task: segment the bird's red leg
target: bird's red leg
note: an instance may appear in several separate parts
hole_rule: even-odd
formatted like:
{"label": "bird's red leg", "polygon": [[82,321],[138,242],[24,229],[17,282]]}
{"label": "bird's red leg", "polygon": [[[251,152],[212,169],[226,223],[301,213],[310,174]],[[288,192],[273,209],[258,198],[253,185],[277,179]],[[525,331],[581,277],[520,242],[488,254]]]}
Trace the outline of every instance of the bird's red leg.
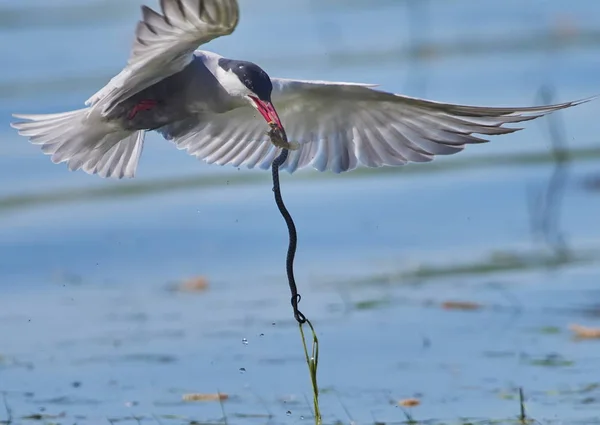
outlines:
{"label": "bird's red leg", "polygon": [[158,102],[155,100],[149,99],[147,100],[142,100],[137,104],[135,105],[128,115],[128,119],[131,120],[136,116],[138,112],[150,110],[156,106]]}

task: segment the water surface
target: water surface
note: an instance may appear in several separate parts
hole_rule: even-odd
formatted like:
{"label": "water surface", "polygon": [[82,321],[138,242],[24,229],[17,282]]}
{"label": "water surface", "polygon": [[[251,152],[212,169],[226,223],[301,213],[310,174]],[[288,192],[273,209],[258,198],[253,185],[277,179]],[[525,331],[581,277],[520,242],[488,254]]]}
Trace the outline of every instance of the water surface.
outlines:
{"label": "water surface", "polygon": [[[0,386],[15,422],[100,423],[117,420],[169,423],[218,423],[225,414],[229,423],[311,423],[310,385],[297,328],[291,315],[284,265],[287,231],[275,207],[268,173],[205,165],[151,134],[134,181],[107,181],[56,165],[8,127],[11,112],[54,112],[76,108],[121,68],[128,54],[133,24],[138,18],[139,1],[28,1],[0,3],[0,55],[7,62],[0,70],[0,256]],[[525,389],[527,414],[543,423],[597,423],[599,342],[573,339],[569,324],[598,327],[599,226],[600,197],[583,183],[597,175],[600,152],[597,102],[555,114],[573,158],[562,181],[562,198],[546,212],[531,200],[545,189],[554,170],[547,119],[526,124],[528,129],[450,157],[394,170],[357,171],[336,177],[309,171],[283,177],[284,197],[296,221],[300,239],[296,266],[303,310],[316,325],[321,343],[319,380],[326,423],[400,423],[408,418],[396,402],[414,396],[422,403],[408,412],[414,419],[439,423],[510,421],[519,414],[518,387]],[[424,1],[344,2],[248,0],[242,2],[242,19],[236,34],[205,46],[227,56],[255,60],[275,76],[379,83],[383,89],[450,102],[496,105],[539,103],[540,86],[551,86],[556,102],[598,94],[600,5],[594,1]],[[171,291],[172,286],[194,276],[205,276],[209,289],[196,293]],[[220,392],[230,395],[226,402],[185,403],[182,394]],[[546,243],[532,232],[532,225],[557,212]],[[442,308],[447,301],[476,303],[472,312]],[[568,251],[554,242],[560,232]]]}

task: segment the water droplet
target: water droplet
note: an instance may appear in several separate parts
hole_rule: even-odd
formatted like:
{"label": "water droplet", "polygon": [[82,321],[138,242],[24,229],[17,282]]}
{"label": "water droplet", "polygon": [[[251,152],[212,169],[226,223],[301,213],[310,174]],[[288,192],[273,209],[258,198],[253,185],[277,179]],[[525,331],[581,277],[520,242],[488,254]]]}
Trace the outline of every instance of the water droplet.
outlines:
{"label": "water droplet", "polygon": [[246,371],[247,370],[243,367],[242,367],[239,369],[240,373],[245,373]]}
{"label": "water droplet", "polygon": [[304,420],[304,416],[300,416],[300,419],[303,420]]}
{"label": "water droplet", "polygon": [[248,345],[248,340],[246,338],[242,338],[242,342],[244,345]]}
{"label": "water droplet", "polygon": [[292,414],[292,412],[288,410],[286,413],[287,416],[291,416]]}
{"label": "water droplet", "polygon": [[275,326],[276,324],[276,322],[272,322],[272,326]]}

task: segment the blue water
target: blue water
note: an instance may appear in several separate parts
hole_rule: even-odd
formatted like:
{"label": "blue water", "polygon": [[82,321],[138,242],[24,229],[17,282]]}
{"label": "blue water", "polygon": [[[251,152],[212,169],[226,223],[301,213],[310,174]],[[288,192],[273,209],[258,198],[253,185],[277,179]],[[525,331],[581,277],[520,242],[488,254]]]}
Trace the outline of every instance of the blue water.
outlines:
{"label": "blue water", "polygon": [[[206,165],[151,134],[135,181],[107,181],[56,165],[8,127],[13,112],[42,113],[76,109],[125,64],[139,1],[27,1],[0,4],[0,125],[0,373],[0,386],[15,419],[34,413],[65,416],[46,420],[61,423],[99,423],[135,415],[154,422],[218,421],[224,414],[219,403],[183,403],[182,394],[226,392],[231,398],[222,405],[230,423],[311,423],[310,385],[297,330],[292,319],[284,266],[287,232],[273,202],[268,173],[245,185],[243,179],[262,172]],[[330,177],[309,171],[283,178],[284,197],[300,231],[296,270],[304,311],[315,324],[321,341],[319,379],[326,422],[401,422],[407,418],[395,402],[414,395],[423,403],[409,413],[416,419],[455,423],[466,417],[475,420],[509,420],[519,414],[516,387],[524,387],[529,415],[542,422],[595,423],[600,349],[596,341],[573,341],[568,325],[600,326],[597,313],[600,248],[600,196],[582,184],[600,173],[600,155],[576,154],[600,146],[597,100],[557,114],[575,158],[568,168],[558,225],[570,249],[568,258],[553,269],[540,264],[554,261],[554,249],[531,237],[530,193],[546,188],[554,167],[552,161],[518,161],[527,155],[549,155],[548,119],[526,123],[527,129],[430,164],[411,165],[394,173],[353,173]],[[556,102],[599,94],[600,4],[591,0],[470,1],[409,3],[396,1],[366,2],[245,0],[241,2],[242,18],[235,34],[204,46],[227,56],[254,60],[274,76],[379,83],[383,89],[448,102],[493,105],[534,105],[541,85],[553,87]],[[170,292],[168,286],[198,275],[207,277],[210,288],[198,294]],[[485,308],[472,312],[446,311],[439,304],[448,300],[478,302]],[[405,53],[416,42],[428,43],[434,53],[420,60]],[[188,179],[205,183],[159,191],[158,183]],[[143,183],[158,189],[119,197],[120,189]],[[525,48],[531,40],[555,40],[561,43]],[[472,43],[490,44],[490,52],[469,50]],[[106,188],[114,188],[114,196],[93,196]],[[512,156],[512,161],[495,162],[494,158]]]}

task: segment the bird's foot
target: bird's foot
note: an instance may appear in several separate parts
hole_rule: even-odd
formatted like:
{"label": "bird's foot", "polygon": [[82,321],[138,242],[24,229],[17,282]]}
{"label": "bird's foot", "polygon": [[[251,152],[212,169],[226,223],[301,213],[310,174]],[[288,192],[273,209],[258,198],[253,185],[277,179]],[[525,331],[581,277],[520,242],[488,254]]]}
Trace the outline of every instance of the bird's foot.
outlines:
{"label": "bird's foot", "polygon": [[135,105],[128,115],[128,119],[130,120],[134,119],[138,112],[150,110],[154,108],[158,103],[156,100],[149,99],[147,100],[142,100],[137,104]]}

